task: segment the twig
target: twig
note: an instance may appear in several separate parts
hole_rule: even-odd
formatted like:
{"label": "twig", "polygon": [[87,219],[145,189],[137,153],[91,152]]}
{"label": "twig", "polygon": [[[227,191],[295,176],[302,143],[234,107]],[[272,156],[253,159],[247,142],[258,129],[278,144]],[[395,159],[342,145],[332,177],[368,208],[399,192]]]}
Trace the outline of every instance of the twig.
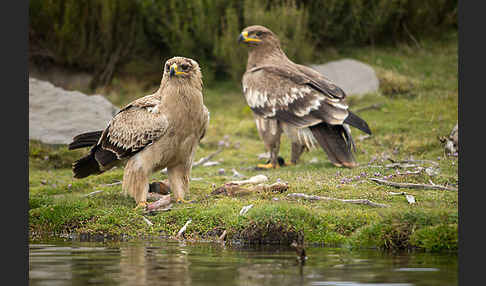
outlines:
{"label": "twig", "polygon": [[389,158],[387,159],[393,163],[429,163],[434,165],[437,166],[440,164],[436,162],[431,160],[424,160],[426,159],[420,160],[409,159],[407,160],[397,161],[391,158]]}
{"label": "twig", "polygon": [[253,184],[257,184],[262,183],[268,181],[268,177],[264,175],[260,174],[255,176],[254,176],[246,180],[234,181],[229,182],[226,184],[236,185]]}
{"label": "twig", "polygon": [[100,186],[112,186],[122,184],[122,182],[120,181],[119,181],[112,183],[108,184],[104,184]]}
{"label": "twig", "polygon": [[192,222],[192,219],[189,219],[185,224],[179,231],[176,236],[176,238],[180,238],[182,234],[186,231],[187,226]]}
{"label": "twig", "polygon": [[143,216],[142,215],[143,220],[150,226],[153,226],[153,223],[149,220]]}
{"label": "twig", "polygon": [[222,234],[221,234],[218,239],[221,243],[222,242],[225,240],[227,233],[227,232],[225,229]]}
{"label": "twig", "polygon": [[94,191],[83,196],[86,197],[91,196],[96,194],[99,193],[104,192],[104,190],[96,190],[98,191]]}
{"label": "twig", "polygon": [[418,184],[412,183],[404,183],[392,182],[376,178],[370,178],[370,180],[374,181],[380,184],[387,185],[399,188],[421,189],[433,189],[440,190],[457,191],[457,189],[455,188],[445,186],[437,185]]}
{"label": "twig", "polygon": [[416,203],[414,196],[406,193],[407,192],[388,192],[389,195],[404,195],[409,203],[409,204],[413,204]]}
{"label": "twig", "polygon": [[211,154],[206,157],[201,158],[201,159],[194,163],[193,162],[192,168],[194,168],[203,164],[207,162],[213,158],[213,157],[222,152],[223,148],[221,146],[218,150]]}
{"label": "twig", "polygon": [[360,112],[361,112],[365,110],[374,109],[378,109],[384,105],[384,103],[377,103],[375,104],[374,104],[360,108],[359,108],[353,111],[357,113]]}
{"label": "twig", "polygon": [[422,48],[418,41],[416,39],[410,32],[405,24],[402,25],[405,31],[413,41],[416,44],[417,48]]}
{"label": "twig", "polygon": [[288,197],[297,198],[301,198],[309,200],[335,200],[340,201],[345,203],[360,204],[368,205],[374,207],[389,207],[388,205],[376,203],[368,200],[366,199],[341,199],[328,197],[324,197],[313,195],[308,195],[301,193],[292,193],[287,195]]}
{"label": "twig", "polygon": [[240,210],[239,215],[245,215],[249,210],[250,209],[253,207],[253,204],[249,204],[251,205],[245,206]]}
{"label": "twig", "polygon": [[405,192],[388,192],[389,195],[407,195],[407,193]]}

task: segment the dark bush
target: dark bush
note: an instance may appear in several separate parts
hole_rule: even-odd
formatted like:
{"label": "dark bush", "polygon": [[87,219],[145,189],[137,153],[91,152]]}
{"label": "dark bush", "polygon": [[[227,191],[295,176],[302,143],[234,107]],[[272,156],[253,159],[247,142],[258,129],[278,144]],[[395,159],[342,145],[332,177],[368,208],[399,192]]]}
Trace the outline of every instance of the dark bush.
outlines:
{"label": "dark bush", "polygon": [[457,26],[457,0],[323,0],[309,1],[303,0],[304,5],[310,10],[308,25],[316,44],[320,45],[344,43],[349,44],[364,44],[392,40],[397,41],[427,35],[437,34],[446,29]]}
{"label": "dark bush", "polygon": [[[230,76],[238,80],[245,68],[246,51],[236,43],[237,34],[246,26],[254,24],[266,25],[278,34],[289,57],[300,64],[311,60],[315,49],[344,44],[371,44],[389,41],[418,40],[423,36],[440,35],[444,30],[457,27],[457,0],[251,0],[238,1],[220,0],[196,0],[190,1],[168,0],[147,0],[133,1],[99,0],[84,1],[70,0],[31,0],[29,4],[30,21],[29,34],[31,60],[39,64],[52,63],[95,73],[92,87],[109,83],[117,69],[125,63],[147,61],[161,61],[171,56],[180,55],[197,59],[202,68],[206,83],[211,82],[215,76]],[[161,65],[150,65],[158,69]]]}
{"label": "dark bush", "polygon": [[141,32],[141,13],[140,8],[136,1],[98,0],[89,1],[67,0],[31,0],[29,4],[29,14],[30,18],[29,31],[29,38],[30,60],[35,61],[41,61],[93,72],[95,76],[91,86],[109,83],[118,65],[129,58],[132,54],[136,45],[145,45]]}

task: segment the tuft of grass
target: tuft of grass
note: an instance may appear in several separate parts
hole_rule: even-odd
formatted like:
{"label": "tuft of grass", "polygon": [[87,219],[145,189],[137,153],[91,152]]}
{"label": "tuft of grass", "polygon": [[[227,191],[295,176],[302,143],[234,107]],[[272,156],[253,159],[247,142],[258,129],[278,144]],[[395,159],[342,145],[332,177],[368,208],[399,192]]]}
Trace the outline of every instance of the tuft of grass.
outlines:
{"label": "tuft of grass", "polygon": [[399,73],[392,70],[377,68],[376,70],[379,81],[380,90],[384,96],[388,96],[409,95],[413,95],[414,89],[418,88],[418,81],[412,78],[402,75]]}

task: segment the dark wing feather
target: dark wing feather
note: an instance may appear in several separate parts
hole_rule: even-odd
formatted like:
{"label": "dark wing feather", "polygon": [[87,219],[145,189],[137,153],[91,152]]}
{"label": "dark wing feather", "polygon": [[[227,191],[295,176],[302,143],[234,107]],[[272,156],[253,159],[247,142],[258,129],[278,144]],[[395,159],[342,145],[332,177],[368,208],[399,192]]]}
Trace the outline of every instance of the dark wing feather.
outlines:
{"label": "dark wing feather", "polygon": [[346,96],[345,92],[341,88],[337,86],[331,81],[315,70],[309,67],[302,65],[295,64],[296,68],[306,76],[310,82],[309,85],[323,93],[333,98],[339,99],[343,100]]}
{"label": "dark wing feather", "polygon": [[352,152],[353,144],[352,139],[343,125],[331,125],[324,123],[309,127],[312,132],[316,140],[328,156],[329,160],[335,164],[352,168],[357,166],[355,158]]}

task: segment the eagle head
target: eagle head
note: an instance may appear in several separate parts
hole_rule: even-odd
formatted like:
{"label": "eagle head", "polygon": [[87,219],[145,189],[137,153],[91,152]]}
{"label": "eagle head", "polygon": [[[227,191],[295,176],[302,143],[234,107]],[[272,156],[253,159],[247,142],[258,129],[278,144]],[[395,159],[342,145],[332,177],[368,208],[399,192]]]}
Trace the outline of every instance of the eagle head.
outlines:
{"label": "eagle head", "polygon": [[280,43],[276,35],[269,29],[263,26],[259,25],[252,25],[254,26],[249,26],[243,29],[238,38],[238,42],[243,43],[250,47],[265,46],[276,47],[280,47]]}
{"label": "eagle head", "polygon": [[164,71],[164,76],[168,76],[171,79],[176,78],[180,79],[197,78],[202,78],[201,73],[199,65],[195,60],[189,58],[181,57],[177,56],[169,59],[165,62]]}
{"label": "eagle head", "polygon": [[169,59],[165,62],[163,75],[161,83],[161,87],[168,85],[181,87],[182,86],[187,86],[194,87],[202,91],[203,84],[202,79],[202,75],[199,64],[194,60],[189,58],[177,56]]}

